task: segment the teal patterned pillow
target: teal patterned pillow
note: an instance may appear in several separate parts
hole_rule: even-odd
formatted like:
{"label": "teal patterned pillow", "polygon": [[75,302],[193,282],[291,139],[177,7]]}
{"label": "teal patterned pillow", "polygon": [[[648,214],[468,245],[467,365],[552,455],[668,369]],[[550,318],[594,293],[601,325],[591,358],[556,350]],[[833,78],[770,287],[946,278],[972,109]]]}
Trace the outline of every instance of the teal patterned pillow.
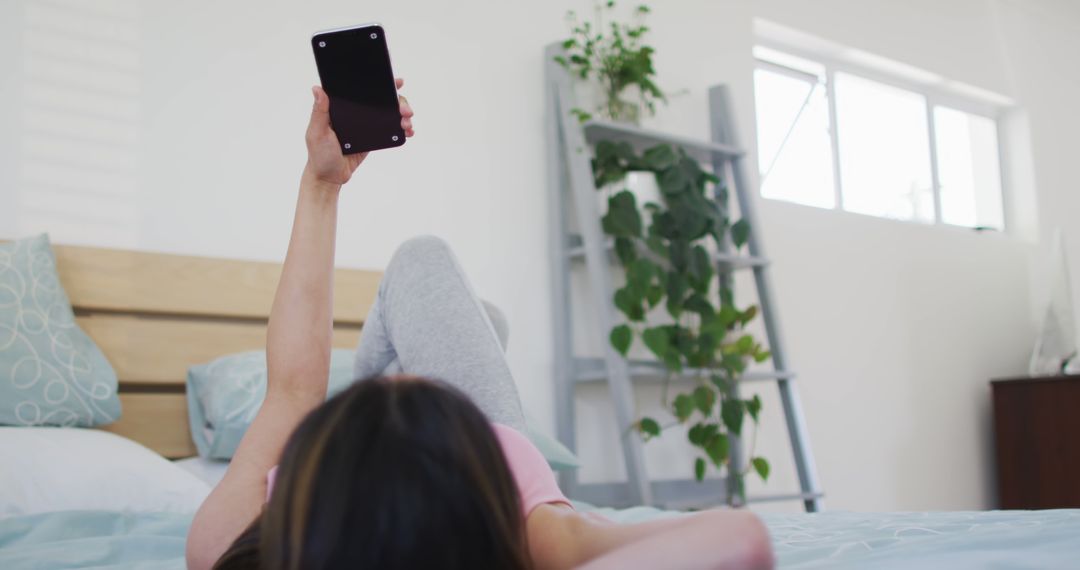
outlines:
{"label": "teal patterned pillow", "polygon": [[[266,395],[267,375],[266,353],[263,349],[224,356],[208,363],[189,367],[187,378],[187,397],[189,421],[192,437],[200,456],[213,459],[231,459],[243,436],[261,406]],[[353,351],[335,348],[331,354],[328,397],[337,393],[352,383]]]}
{"label": "teal patterned pillow", "polygon": [[76,324],[71,306],[57,275],[54,256],[47,235],[42,235],[0,245],[0,425],[94,426],[111,423],[120,417],[121,407],[117,392],[117,378],[110,364],[94,343]]}
{"label": "teal patterned pillow", "polygon": [[[241,439],[261,406],[266,394],[266,352],[258,350],[224,356],[209,363],[190,367],[187,376],[187,393],[189,420],[192,436],[200,456],[213,459],[231,459]],[[554,470],[574,469],[579,466],[577,457],[558,441],[537,429],[529,417],[527,421],[527,436],[540,451]],[[331,354],[330,372],[328,382],[328,398],[353,384],[353,370],[354,350],[334,349]]]}

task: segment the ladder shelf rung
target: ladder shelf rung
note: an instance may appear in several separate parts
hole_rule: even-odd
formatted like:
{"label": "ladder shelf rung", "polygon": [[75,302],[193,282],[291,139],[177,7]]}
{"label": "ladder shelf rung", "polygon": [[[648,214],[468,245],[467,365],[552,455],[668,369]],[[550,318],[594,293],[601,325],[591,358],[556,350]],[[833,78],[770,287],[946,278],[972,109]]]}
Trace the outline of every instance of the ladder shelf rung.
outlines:
{"label": "ladder shelf rung", "polygon": [[[716,263],[723,265],[728,270],[762,267],[768,265],[770,261],[766,258],[726,253],[721,252],[714,255]],[[585,255],[584,245],[580,245],[580,239],[578,236],[572,236],[568,241],[579,245],[570,245],[567,249],[567,256],[572,260],[577,260],[584,259]],[[614,240],[606,239],[604,245],[605,250],[613,259],[614,251]]]}
{"label": "ladder shelf rung", "polygon": [[[707,508],[724,505],[727,498],[725,480],[721,478],[710,478],[700,482],[689,478],[652,481],[651,485],[657,506],[667,509],[679,510]],[[622,482],[579,484],[570,498],[596,505],[619,507],[635,506],[629,496],[628,484]],[[749,495],[746,500],[747,504],[817,499],[821,499],[824,495],[821,491],[810,492]]]}
{"label": "ladder shelf rung", "polygon": [[[580,384],[596,383],[606,380],[607,374],[603,358],[574,358],[575,371],[575,381]],[[658,361],[642,360],[630,360],[628,368],[631,379],[637,381],[651,381],[656,383],[661,382],[666,378],[668,372],[664,365]],[[792,371],[751,371],[743,374],[740,378],[740,382],[751,382],[785,380],[793,380],[797,375]],[[686,369],[675,377],[674,381],[687,381],[701,377],[701,369]]]}
{"label": "ladder shelf rung", "polygon": [[747,498],[747,503],[779,502],[793,500],[803,500],[820,499],[824,497],[824,493],[820,491],[816,492],[796,493],[785,493],[762,495],[752,495]]}
{"label": "ladder shelf rung", "polygon": [[584,131],[587,142],[592,143],[602,140],[608,140],[618,142],[627,142],[637,146],[647,146],[666,143],[680,147],[701,157],[730,159],[743,156],[746,152],[734,146],[691,138],[629,125],[603,121],[590,120],[584,124]]}

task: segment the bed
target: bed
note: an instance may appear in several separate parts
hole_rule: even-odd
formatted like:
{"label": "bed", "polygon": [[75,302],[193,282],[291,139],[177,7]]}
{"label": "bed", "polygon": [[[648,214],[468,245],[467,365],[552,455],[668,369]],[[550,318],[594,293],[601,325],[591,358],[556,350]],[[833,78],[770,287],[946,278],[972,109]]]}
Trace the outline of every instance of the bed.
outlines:
{"label": "bed", "polygon": [[[75,310],[77,322],[101,348],[118,374],[123,413],[120,420],[104,428],[173,460],[194,455],[184,390],[187,367],[224,355],[263,346],[267,318],[280,268],[277,264],[192,257],[58,245],[55,249],[60,277]],[[842,513],[765,515],[781,568],[1067,568],[1080,566],[1080,510],[922,513]],[[154,511],[103,506],[0,517],[0,568],[183,568],[184,541],[196,501],[194,506]],[[356,343],[363,318],[375,294],[380,276],[379,272],[338,269],[335,278],[335,347],[350,348]],[[580,510],[594,510],[617,522],[635,522],[683,514],[643,507],[615,510],[577,504]],[[204,472],[199,475],[212,480],[215,475]]]}
{"label": "bed", "polygon": [[[898,568],[1009,568],[1060,569],[1075,568],[1080,560],[1080,510],[1052,510],[1048,511],[918,513],[840,513],[765,515],[773,541],[780,568]],[[184,539],[192,516],[172,513],[139,513],[108,511],[67,511],[0,520],[0,567],[9,569],[124,568],[183,568]],[[639,507],[625,510],[594,509],[618,522],[634,522],[680,514]],[[581,510],[595,510],[587,505],[578,505]]]}

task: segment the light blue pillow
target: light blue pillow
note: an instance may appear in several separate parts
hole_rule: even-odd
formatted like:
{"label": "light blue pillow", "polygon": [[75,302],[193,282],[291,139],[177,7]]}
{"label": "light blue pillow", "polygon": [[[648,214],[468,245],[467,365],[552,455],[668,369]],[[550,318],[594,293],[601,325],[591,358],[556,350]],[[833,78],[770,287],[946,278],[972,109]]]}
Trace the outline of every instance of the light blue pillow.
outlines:
{"label": "light blue pillow", "polygon": [[[193,438],[200,456],[215,459],[231,459],[244,434],[261,406],[266,394],[266,353],[262,349],[224,356],[209,363],[190,367],[187,376],[187,392],[189,420]],[[328,398],[352,383],[352,350],[334,349],[331,354],[330,374],[328,388]]]}
{"label": "light blue pillow", "polygon": [[120,417],[121,406],[117,393],[117,378],[110,364],[94,343],[76,324],[70,303],[57,275],[54,255],[47,235],[42,235],[0,245],[0,425],[94,426],[111,423]]}
{"label": "light blue pillow", "polygon": [[[209,363],[190,367],[187,378],[188,409],[192,435],[200,456],[215,459],[231,459],[240,441],[261,405],[266,393],[266,351],[251,351],[222,357]],[[579,466],[578,458],[558,441],[537,431],[529,420],[526,434],[543,455],[553,469],[571,469]],[[332,352],[328,388],[328,398],[341,391],[352,383],[354,351],[335,348]]]}

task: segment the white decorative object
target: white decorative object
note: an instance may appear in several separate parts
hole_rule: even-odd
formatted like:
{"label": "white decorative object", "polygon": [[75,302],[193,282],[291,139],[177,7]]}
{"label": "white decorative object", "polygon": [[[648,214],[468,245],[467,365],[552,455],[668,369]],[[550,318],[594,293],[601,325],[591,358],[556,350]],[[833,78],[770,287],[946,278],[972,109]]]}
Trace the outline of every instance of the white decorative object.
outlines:
{"label": "white decorative object", "polygon": [[1059,228],[1054,235],[1053,252],[1051,258],[1054,265],[1050,288],[1050,296],[1038,338],[1029,365],[1029,372],[1032,376],[1059,374],[1070,370],[1069,363],[1077,356],[1077,339],[1071,286],[1063,234]]}

